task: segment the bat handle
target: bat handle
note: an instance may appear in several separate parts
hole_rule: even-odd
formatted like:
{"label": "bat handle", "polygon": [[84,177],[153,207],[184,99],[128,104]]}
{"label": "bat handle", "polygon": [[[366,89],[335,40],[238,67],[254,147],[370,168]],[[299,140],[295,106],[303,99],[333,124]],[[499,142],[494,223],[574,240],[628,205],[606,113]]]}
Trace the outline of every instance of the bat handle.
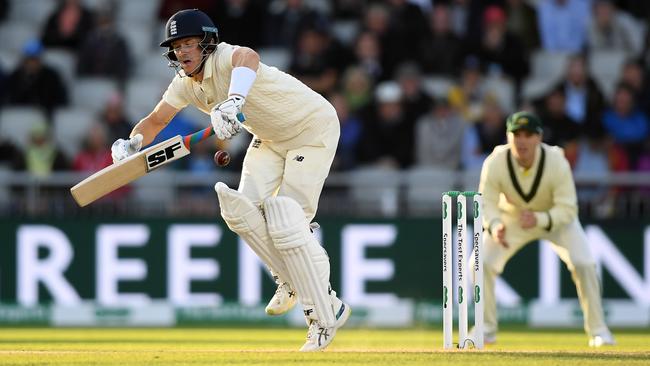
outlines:
{"label": "bat handle", "polygon": [[190,149],[190,147],[210,137],[214,134],[214,130],[212,126],[205,128],[194,133],[187,135],[183,137],[183,142],[186,148]]}

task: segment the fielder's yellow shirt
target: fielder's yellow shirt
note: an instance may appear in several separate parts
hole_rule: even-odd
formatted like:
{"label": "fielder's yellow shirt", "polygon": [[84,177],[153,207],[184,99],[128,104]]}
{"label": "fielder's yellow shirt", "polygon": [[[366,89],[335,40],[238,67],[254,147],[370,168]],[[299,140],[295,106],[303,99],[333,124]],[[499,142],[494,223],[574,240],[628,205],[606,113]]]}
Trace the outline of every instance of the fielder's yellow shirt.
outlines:
{"label": "fielder's yellow shirt", "polygon": [[511,220],[517,218],[522,210],[527,209],[535,212],[538,227],[551,231],[569,224],[577,217],[577,196],[570,166],[561,147],[551,146],[542,143],[538,146],[533,165],[528,169],[521,167],[515,160],[510,151],[509,145],[501,145],[496,147],[483,163],[480,181],[479,190],[483,195],[484,205],[484,225],[490,231],[496,223],[503,221],[503,215],[508,215]]}
{"label": "fielder's yellow shirt", "polygon": [[[256,79],[247,97],[242,111],[247,118],[243,126],[259,139],[276,142],[287,141],[303,135],[306,140],[310,140],[327,130],[327,123],[338,122],[335,109],[327,100],[292,76],[275,68],[260,62]],[[178,110],[192,104],[208,115],[214,106],[228,97],[232,66],[232,54],[237,47],[221,41],[213,53],[209,55],[205,62],[203,80],[199,83],[188,77],[175,76],[162,98],[166,102]]]}

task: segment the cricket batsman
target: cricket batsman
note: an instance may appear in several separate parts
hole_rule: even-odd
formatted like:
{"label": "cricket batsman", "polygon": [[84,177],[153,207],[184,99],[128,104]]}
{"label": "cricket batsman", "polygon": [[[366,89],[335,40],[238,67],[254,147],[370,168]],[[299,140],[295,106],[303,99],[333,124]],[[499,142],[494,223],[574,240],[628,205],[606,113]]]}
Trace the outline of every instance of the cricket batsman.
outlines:
{"label": "cricket batsman", "polygon": [[486,343],[496,343],[496,333],[498,329],[495,293],[495,277],[503,272],[504,267],[510,258],[529,242],[541,239],[550,240],[553,249],[568,268],[575,284],[584,319],[584,328],[589,338],[589,346],[614,345],[615,341],[605,322],[601,301],[600,285],[596,270],[596,264],[578,217],[576,190],[570,166],[561,148],[542,143],[542,122],[535,114],[527,112],[516,112],[507,118],[507,144],[496,147],[483,163],[479,187],[484,199],[483,221],[488,234],[484,241],[485,331],[484,338]]}
{"label": "cricket batsman", "polygon": [[347,320],[351,312],[350,307],[339,299],[329,285],[330,264],[328,255],[312,234],[310,224],[316,213],[319,197],[334,157],[340,133],[336,111],[328,101],[295,78],[261,62],[258,53],[249,48],[219,42],[218,31],[210,18],[199,9],[187,9],[175,13],[166,23],[165,38],[160,44],[170,65],[176,69],[176,75],[152,112],[137,123],[128,139],[119,139],[112,146],[113,160],[119,161],[138,151],[142,145],[149,144],[180,110],[191,104],[209,115],[216,137],[227,140],[245,128],[254,136],[245,156],[238,190],[234,190],[219,181],[215,186],[223,219],[231,229],[241,237],[270,269],[278,285],[278,289],[266,308],[267,313],[275,315],[287,312],[296,303],[296,294],[302,306],[308,327],[307,339],[300,351],[314,351],[323,349],[331,343],[337,331]]}

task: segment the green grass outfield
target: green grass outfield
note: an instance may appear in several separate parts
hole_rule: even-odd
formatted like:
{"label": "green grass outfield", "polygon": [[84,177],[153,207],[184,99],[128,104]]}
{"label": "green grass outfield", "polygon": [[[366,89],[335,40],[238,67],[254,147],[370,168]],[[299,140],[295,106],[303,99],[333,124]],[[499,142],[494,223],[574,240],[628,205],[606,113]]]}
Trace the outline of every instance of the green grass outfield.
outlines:
{"label": "green grass outfield", "polygon": [[553,330],[510,329],[499,332],[499,344],[489,346],[483,351],[442,351],[442,335],[439,329],[378,330],[374,329],[341,329],[327,351],[307,354],[297,352],[305,337],[305,330],[299,329],[200,328],[104,329],[0,328],[0,365],[277,365],[298,365],[302,366],[327,364],[338,365],[509,365],[517,366],[542,365],[650,365],[650,334],[647,329],[631,331],[615,330],[618,346],[595,349],[587,348],[587,337],[579,330]]}

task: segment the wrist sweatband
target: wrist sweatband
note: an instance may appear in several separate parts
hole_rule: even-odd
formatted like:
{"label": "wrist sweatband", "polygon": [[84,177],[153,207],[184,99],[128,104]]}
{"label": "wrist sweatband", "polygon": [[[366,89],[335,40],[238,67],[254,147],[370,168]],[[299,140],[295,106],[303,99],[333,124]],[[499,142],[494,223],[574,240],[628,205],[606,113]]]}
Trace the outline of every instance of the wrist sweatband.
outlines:
{"label": "wrist sweatband", "polygon": [[245,98],[248,94],[256,78],[256,72],[248,67],[235,67],[231,73],[231,79],[228,94],[229,96],[233,95],[237,95],[241,96]]}

